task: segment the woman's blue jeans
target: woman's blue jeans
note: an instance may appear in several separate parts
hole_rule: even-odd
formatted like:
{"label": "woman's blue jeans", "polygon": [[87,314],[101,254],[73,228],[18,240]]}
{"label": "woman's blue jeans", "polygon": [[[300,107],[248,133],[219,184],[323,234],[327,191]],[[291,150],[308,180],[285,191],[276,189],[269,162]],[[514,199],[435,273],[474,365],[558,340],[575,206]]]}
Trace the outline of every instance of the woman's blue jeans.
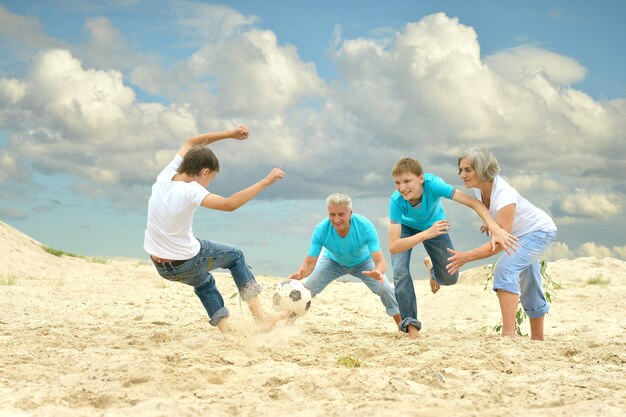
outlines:
{"label": "woman's blue jeans", "polygon": [[494,291],[501,290],[520,295],[520,301],[526,313],[529,318],[539,318],[545,315],[550,309],[550,305],[546,299],[543,287],[540,266],[540,259],[542,255],[555,241],[557,235],[556,231],[535,231],[519,237],[520,248],[510,255],[506,254],[501,255],[495,266],[493,287]]}
{"label": "woman's blue jeans", "polygon": [[199,240],[201,247],[197,255],[181,264],[176,266],[168,263],[162,264],[153,262],[159,274],[165,279],[193,286],[195,293],[199,298],[208,314],[211,325],[217,326],[221,319],[229,316],[228,310],[225,306],[223,298],[218,289],[214,278],[210,271],[220,268],[229,269],[243,301],[247,301],[261,293],[262,288],[253,276],[241,250],[234,246],[218,242],[206,240]]}
{"label": "woman's blue jeans", "polygon": [[[402,331],[408,332],[407,326],[412,325],[421,331],[422,324],[418,317],[418,312],[413,281],[410,270],[412,248],[404,252],[396,254],[392,254],[392,264],[396,298],[398,303],[402,320],[397,327]],[[432,262],[433,268],[431,272],[432,276],[438,284],[446,286],[455,284],[458,280],[458,272],[453,275],[449,274],[446,268],[448,262],[447,258],[451,255],[447,252],[447,248],[454,249],[449,234],[443,234],[422,242],[426,251]],[[401,225],[401,238],[409,237],[422,231],[414,229],[405,225]]]}

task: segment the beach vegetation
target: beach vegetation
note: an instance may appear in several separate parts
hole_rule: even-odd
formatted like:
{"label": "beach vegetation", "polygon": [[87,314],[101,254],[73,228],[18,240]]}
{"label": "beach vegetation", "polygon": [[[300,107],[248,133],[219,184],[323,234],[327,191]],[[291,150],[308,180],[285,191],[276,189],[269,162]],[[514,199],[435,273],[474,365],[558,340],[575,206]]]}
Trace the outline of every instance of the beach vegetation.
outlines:
{"label": "beach vegetation", "polygon": [[0,275],[0,286],[11,286],[16,284],[19,277],[15,274],[9,274],[7,275]]}
{"label": "beach vegetation", "polygon": [[90,257],[86,259],[90,262],[101,264],[108,264],[111,262],[107,259],[102,257]]}
{"label": "beach vegetation", "polygon": [[107,264],[111,261],[103,257],[89,257],[57,249],[45,245],[41,245],[42,249],[48,253],[58,257],[66,256],[86,260],[90,262],[101,264]]}
{"label": "beach vegetation", "polygon": [[67,256],[67,257],[84,258],[83,256],[69,252],[53,248],[46,245],[41,245],[42,249],[48,253],[58,257]]}
{"label": "beach vegetation", "polygon": [[342,356],[337,359],[336,364],[344,366],[350,368],[355,368],[360,367],[362,366],[362,362],[356,357],[350,356]]}
{"label": "beach vegetation", "polygon": [[611,279],[609,278],[604,278],[604,276],[600,274],[595,276],[588,279],[587,278],[586,284],[589,285],[593,285],[606,286],[611,283]]}

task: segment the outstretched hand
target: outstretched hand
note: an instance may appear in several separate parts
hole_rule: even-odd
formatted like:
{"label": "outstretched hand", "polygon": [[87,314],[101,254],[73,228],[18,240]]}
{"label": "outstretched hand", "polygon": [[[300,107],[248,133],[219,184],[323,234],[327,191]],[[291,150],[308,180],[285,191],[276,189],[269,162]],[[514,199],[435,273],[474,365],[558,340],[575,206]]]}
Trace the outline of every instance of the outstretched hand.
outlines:
{"label": "outstretched hand", "polygon": [[449,263],[445,266],[449,274],[452,275],[456,274],[465,263],[469,262],[469,260],[466,253],[462,252],[458,252],[447,247],[447,250],[452,256],[447,259]]}
{"label": "outstretched hand", "polygon": [[297,280],[301,280],[304,278],[304,274],[302,270],[299,271],[291,274],[290,274],[288,278],[291,279]]}
{"label": "outstretched hand", "polygon": [[374,270],[366,271],[362,271],[362,275],[363,274],[372,278],[384,284],[383,274],[379,271],[375,269]]}
{"label": "outstretched hand", "polygon": [[[491,250],[493,253],[496,249],[497,245],[499,245],[505,250],[508,255],[511,255],[511,250],[517,253],[517,249],[520,245],[517,237],[507,232],[507,231],[500,227],[493,233],[483,225],[481,228],[481,232],[486,233],[491,236]],[[487,229],[486,232],[483,228]]]}
{"label": "outstretched hand", "polygon": [[247,126],[243,125],[239,125],[239,126],[231,131],[231,133],[230,137],[234,139],[243,140],[248,138],[249,134],[249,130]]}

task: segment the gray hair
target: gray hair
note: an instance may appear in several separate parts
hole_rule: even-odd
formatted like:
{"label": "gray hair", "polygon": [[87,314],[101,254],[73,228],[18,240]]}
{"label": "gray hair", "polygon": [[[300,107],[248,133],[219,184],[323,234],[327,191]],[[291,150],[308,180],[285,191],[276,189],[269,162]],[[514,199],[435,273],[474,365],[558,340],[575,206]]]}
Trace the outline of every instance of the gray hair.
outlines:
{"label": "gray hair", "polygon": [[490,181],[494,179],[496,175],[501,171],[497,160],[493,154],[486,148],[472,147],[462,152],[458,157],[457,165],[459,168],[459,174],[461,173],[460,168],[460,163],[462,159],[468,159],[472,168],[476,171],[478,180],[483,181]]}
{"label": "gray hair", "polygon": [[352,210],[352,200],[348,195],[340,193],[333,193],[327,197],[326,202],[327,207],[334,206],[347,206],[348,210]]}

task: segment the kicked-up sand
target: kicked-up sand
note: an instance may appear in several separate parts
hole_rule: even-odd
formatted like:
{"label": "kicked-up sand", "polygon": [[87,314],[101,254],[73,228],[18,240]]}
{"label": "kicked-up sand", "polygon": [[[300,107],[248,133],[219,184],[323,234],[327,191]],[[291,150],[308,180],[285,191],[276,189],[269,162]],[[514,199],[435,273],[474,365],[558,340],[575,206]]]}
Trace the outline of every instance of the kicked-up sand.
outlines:
{"label": "kicked-up sand", "polygon": [[[205,312],[191,287],[164,281],[146,261],[85,259],[48,254],[32,239],[0,221],[0,416],[148,416],[255,416],[626,416],[626,263],[613,259],[580,258],[549,263],[548,274],[562,286],[546,319],[545,342],[530,341],[528,337],[502,338],[491,329],[501,320],[496,295],[484,289],[487,271],[481,267],[462,272],[460,283],[431,295],[427,280],[415,281],[423,328],[420,340],[412,341],[397,329],[376,296],[360,283],[334,282],[314,300],[310,311],[291,326],[281,323],[269,333],[259,331],[244,303],[241,307],[228,271],[216,274],[218,285],[231,312],[231,324],[237,334],[231,341],[209,325]],[[268,307],[276,277],[257,277],[267,290],[261,296]],[[425,279],[425,270],[414,273]]]}

